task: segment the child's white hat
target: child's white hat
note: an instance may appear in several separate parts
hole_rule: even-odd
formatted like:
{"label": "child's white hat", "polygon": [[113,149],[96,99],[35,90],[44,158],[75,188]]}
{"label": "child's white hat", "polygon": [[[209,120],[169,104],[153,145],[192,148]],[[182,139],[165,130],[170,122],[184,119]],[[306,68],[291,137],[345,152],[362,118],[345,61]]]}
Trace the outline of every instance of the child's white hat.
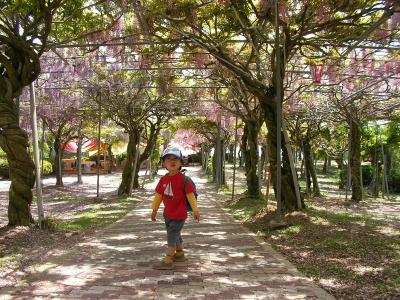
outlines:
{"label": "child's white hat", "polygon": [[179,148],[173,147],[169,147],[165,149],[161,157],[161,160],[164,160],[166,156],[171,155],[182,161],[183,160],[182,153]]}

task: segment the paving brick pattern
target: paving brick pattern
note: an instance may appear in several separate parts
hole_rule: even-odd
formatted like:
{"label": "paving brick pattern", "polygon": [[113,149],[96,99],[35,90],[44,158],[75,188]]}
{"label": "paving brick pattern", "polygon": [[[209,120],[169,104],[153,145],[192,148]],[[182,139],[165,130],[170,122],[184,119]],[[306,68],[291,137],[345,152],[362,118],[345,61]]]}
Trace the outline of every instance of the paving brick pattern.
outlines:
{"label": "paving brick pattern", "polygon": [[188,261],[176,263],[173,270],[163,271],[153,270],[151,265],[162,257],[165,241],[165,232],[160,213],[158,223],[149,222],[150,200],[142,202],[123,219],[99,232],[92,238],[73,248],[65,255],[56,257],[35,269],[20,286],[0,291],[0,299],[181,299],[320,299],[327,300],[335,299],[297,271],[295,267],[269,246],[232,219],[217,203],[218,196],[204,190],[200,191],[199,205],[202,215],[202,223],[196,223],[190,219],[185,225],[183,235]]}

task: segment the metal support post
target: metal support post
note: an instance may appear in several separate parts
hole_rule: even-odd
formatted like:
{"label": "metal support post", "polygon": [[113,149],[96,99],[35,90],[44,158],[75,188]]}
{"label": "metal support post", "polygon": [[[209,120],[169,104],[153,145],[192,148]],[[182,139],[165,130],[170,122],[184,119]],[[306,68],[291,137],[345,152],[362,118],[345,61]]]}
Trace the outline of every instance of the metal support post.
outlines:
{"label": "metal support post", "polygon": [[235,120],[235,137],[233,151],[234,151],[233,156],[233,169],[232,186],[232,200],[234,199],[235,187],[236,166],[236,151],[238,136],[238,132],[237,128],[238,124],[238,117],[236,113]]}
{"label": "metal support post", "polygon": [[98,142],[97,144],[98,148],[97,155],[98,153],[97,160],[97,199],[99,199],[100,195],[99,196],[100,171],[100,167],[101,143],[101,131],[102,107],[101,103],[102,101],[101,90],[99,93],[99,102],[98,129]]}
{"label": "metal support post", "polygon": [[282,94],[280,81],[281,83],[280,52],[279,24],[278,22],[279,16],[278,4],[279,0],[275,0],[275,44],[276,66],[276,103],[276,121],[277,133],[276,131],[277,138],[276,142],[277,144],[276,163],[277,167],[276,172],[276,197],[277,205],[276,218],[281,219],[283,213],[282,208],[281,185],[281,148],[281,122],[282,118],[281,95]]}
{"label": "metal support post", "polygon": [[39,227],[42,228],[44,219],[43,201],[42,196],[42,188],[40,172],[40,160],[39,155],[38,136],[37,121],[35,91],[34,83],[32,82],[30,85],[30,107],[32,126],[33,141],[34,159],[35,164],[36,186],[36,192],[38,212]]}

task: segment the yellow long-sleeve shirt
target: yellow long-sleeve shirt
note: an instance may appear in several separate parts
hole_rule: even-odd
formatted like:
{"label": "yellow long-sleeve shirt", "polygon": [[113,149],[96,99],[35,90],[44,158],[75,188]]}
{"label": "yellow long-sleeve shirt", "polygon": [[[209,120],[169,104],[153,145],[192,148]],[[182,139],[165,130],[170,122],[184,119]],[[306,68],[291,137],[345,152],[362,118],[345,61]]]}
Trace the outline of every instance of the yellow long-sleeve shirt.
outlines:
{"label": "yellow long-sleeve shirt", "polygon": [[[151,207],[153,211],[157,211],[159,208],[159,207],[162,202],[162,195],[158,193],[156,193],[152,203],[151,206]],[[187,199],[191,206],[193,211],[198,211],[197,202],[193,192],[192,193],[186,194]]]}

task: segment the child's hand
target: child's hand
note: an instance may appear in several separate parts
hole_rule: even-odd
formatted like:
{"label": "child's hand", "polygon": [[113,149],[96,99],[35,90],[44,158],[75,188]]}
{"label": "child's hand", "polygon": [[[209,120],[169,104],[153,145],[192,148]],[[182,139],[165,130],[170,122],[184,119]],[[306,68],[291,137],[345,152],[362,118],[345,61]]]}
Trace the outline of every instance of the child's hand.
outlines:
{"label": "child's hand", "polygon": [[153,209],[151,216],[151,221],[155,222],[156,220],[157,211],[154,211]]}
{"label": "child's hand", "polygon": [[200,215],[199,211],[193,211],[192,215],[193,213],[193,217],[197,223],[198,222],[200,221]]}

